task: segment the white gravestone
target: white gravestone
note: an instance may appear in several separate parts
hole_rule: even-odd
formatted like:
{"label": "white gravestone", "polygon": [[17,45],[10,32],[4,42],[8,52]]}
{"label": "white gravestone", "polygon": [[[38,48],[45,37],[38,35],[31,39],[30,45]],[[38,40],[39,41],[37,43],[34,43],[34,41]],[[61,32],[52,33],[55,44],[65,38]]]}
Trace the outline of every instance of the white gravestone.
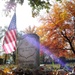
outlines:
{"label": "white gravestone", "polygon": [[22,39],[19,41],[18,48],[18,64],[22,67],[35,68],[39,66],[39,37],[35,34],[27,34],[25,35],[24,35]]}

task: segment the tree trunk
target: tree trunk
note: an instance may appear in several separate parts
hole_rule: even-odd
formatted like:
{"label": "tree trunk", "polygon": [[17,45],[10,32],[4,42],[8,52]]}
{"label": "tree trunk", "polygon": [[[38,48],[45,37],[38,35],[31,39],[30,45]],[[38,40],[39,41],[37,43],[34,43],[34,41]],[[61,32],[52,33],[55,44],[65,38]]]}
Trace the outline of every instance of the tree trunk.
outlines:
{"label": "tree trunk", "polygon": [[7,58],[7,54],[5,54],[4,64],[6,64]]}

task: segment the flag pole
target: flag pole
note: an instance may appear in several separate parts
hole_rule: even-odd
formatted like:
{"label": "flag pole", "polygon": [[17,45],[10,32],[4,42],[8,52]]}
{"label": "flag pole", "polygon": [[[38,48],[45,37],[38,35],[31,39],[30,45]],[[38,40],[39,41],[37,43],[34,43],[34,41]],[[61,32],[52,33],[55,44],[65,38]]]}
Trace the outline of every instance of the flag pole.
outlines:
{"label": "flag pole", "polygon": [[[14,54],[15,55],[14,64],[17,65],[17,42],[16,42],[16,50],[15,50],[15,54]],[[15,4],[14,12],[16,14],[16,3]],[[16,27],[16,40],[17,40],[17,27]],[[16,24],[18,24],[16,23]],[[17,26],[17,25],[16,26]],[[13,53],[14,53],[14,52]]]}
{"label": "flag pole", "polygon": [[[18,59],[18,54],[17,55],[18,51],[17,50],[19,49],[17,48],[17,42],[16,42],[16,52],[15,52],[16,58],[15,58],[15,64],[17,65],[19,63],[17,62],[18,60],[17,59]],[[16,28],[16,40],[17,40],[17,28]],[[15,13],[16,13],[16,6],[15,6]],[[17,24],[17,23],[16,24]],[[17,26],[17,25],[16,25]]]}

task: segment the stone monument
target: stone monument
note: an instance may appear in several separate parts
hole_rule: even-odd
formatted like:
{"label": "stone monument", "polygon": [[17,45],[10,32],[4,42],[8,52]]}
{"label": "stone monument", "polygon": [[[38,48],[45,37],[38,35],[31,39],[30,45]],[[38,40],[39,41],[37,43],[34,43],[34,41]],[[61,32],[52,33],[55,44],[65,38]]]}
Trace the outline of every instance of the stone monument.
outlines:
{"label": "stone monument", "polygon": [[18,63],[21,67],[26,68],[37,68],[39,65],[39,52],[40,48],[39,39],[38,35],[34,34],[26,34],[24,35],[23,35],[18,44]]}

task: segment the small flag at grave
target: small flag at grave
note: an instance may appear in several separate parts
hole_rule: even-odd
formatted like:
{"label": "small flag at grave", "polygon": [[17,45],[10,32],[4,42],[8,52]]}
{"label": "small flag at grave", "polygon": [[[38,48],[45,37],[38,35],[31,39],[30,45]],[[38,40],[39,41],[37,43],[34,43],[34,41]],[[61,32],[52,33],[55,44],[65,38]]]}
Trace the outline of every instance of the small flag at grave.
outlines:
{"label": "small flag at grave", "polygon": [[6,54],[8,54],[14,52],[16,49],[16,13],[14,13],[14,14],[11,21],[7,31],[6,30],[5,36],[3,41],[3,45],[2,46]]}

